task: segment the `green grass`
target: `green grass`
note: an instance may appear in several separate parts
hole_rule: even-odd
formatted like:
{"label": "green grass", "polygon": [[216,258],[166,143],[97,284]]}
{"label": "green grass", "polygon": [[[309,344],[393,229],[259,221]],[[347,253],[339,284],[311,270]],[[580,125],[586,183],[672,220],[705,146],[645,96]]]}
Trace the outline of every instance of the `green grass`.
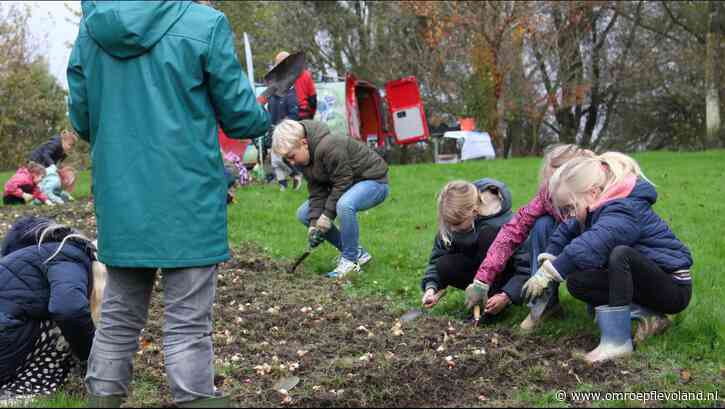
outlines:
{"label": "green grass", "polygon": [[[719,390],[725,369],[725,310],[722,301],[725,296],[725,227],[722,223],[725,213],[725,150],[698,153],[656,152],[635,155],[646,174],[657,186],[659,198],[654,210],[670,225],[678,237],[691,248],[695,263],[693,268],[694,286],[692,301],[687,309],[675,317],[675,325],[664,335],[651,340],[639,348],[635,356],[646,366],[663,374],[641,385],[633,385],[634,390]],[[512,192],[515,209],[526,203],[536,192],[539,157],[501,161],[478,161],[449,165],[423,165],[393,166],[390,171],[391,195],[382,205],[360,214],[361,242],[375,257],[362,273],[353,277],[348,290],[354,293],[380,295],[390,300],[391,306],[403,309],[418,306],[420,298],[419,283],[431,249],[436,227],[436,194],[446,182],[456,179],[474,180],[485,176],[505,181]],[[237,203],[230,208],[230,239],[233,244],[247,239],[259,243],[275,257],[293,259],[305,249],[305,230],[295,219],[295,210],[306,199],[306,192],[279,192],[273,184],[238,190]],[[543,329],[545,334],[555,337],[580,331],[598,333],[596,326],[586,315],[583,303],[572,298],[562,285],[562,300],[568,319],[548,325]],[[335,267],[332,260],[336,253],[332,247],[326,244],[314,252],[305,262],[306,274],[323,274]],[[463,298],[461,291],[452,291],[432,313],[460,316]],[[515,327],[527,314],[526,308],[513,308],[501,325]],[[677,375],[680,369],[689,369],[693,379],[684,385]],[[526,401],[548,407],[549,397],[539,396]],[[694,404],[686,402],[670,402],[671,405]]]}
{"label": "green grass", "polygon": [[[659,198],[654,210],[668,222],[679,238],[689,246],[693,254],[694,293],[689,307],[675,318],[675,324],[667,333],[648,342],[637,351],[633,360],[659,374],[641,384],[632,384],[632,390],[700,390],[725,392],[721,387],[725,370],[725,313],[722,301],[725,297],[725,227],[722,222],[725,216],[725,150],[698,153],[660,152],[635,155],[647,175],[657,186]],[[419,306],[420,296],[419,283],[431,249],[436,227],[435,195],[446,182],[456,179],[473,180],[484,177],[492,177],[506,182],[513,195],[515,209],[526,203],[536,192],[539,157],[508,160],[482,161],[443,165],[426,164],[390,167],[391,195],[382,205],[359,214],[361,242],[373,255],[373,261],[365,267],[365,272],[354,276],[348,288],[354,294],[371,294],[387,297],[392,307],[401,309]],[[237,192],[237,201],[229,209],[230,242],[235,245],[243,241],[255,241],[276,258],[291,260],[305,250],[306,230],[295,218],[296,209],[306,198],[306,190],[279,192],[275,184],[240,188]],[[578,331],[597,333],[596,326],[587,318],[583,303],[573,299],[562,286],[562,302],[568,313],[566,320],[550,323],[542,331],[553,337]],[[332,246],[322,245],[305,262],[305,274],[322,274],[334,268],[333,259],[336,254]],[[435,310],[434,314],[460,315],[463,297],[460,291],[452,291]],[[513,308],[500,325],[515,327],[527,313],[526,308]],[[522,397],[523,401],[539,406],[556,405],[549,394]],[[80,173],[76,195],[80,197],[88,194],[88,173]],[[680,369],[688,369],[692,374],[690,383],[683,383],[677,375]],[[694,402],[669,402],[668,405],[688,405]],[[0,179],[3,183],[11,174],[2,172]]]}

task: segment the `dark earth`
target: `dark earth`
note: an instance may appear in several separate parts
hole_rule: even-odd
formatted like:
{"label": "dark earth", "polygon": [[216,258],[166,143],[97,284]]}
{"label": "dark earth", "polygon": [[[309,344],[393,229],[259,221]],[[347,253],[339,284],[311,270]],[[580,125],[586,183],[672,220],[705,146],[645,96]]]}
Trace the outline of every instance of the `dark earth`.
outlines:
{"label": "dark earth", "polygon": [[[596,385],[596,390],[622,391],[628,385],[641,382],[646,370],[628,361],[589,366],[580,359],[580,353],[598,345],[597,335],[567,335],[558,338],[518,334],[515,330],[500,326],[475,327],[453,318],[426,314],[411,322],[402,323],[398,319],[404,311],[390,309],[386,300],[347,295],[343,283],[305,273],[303,264],[294,275],[285,273],[291,261],[275,262],[254,245],[233,243],[233,259],[220,266],[216,304],[214,335],[218,386],[242,407],[288,406],[293,407],[425,407],[518,406],[529,398],[546,405],[563,404],[554,400],[554,391],[561,390],[575,391],[581,385]],[[152,302],[148,325],[143,332],[136,359],[132,396],[125,406],[173,406],[163,370],[161,288],[157,286]],[[96,235],[92,203],[79,201],[61,207],[0,207],[0,234],[4,235],[16,218],[24,214],[43,215],[79,229],[90,236]],[[79,375],[69,378],[65,391],[83,397],[85,393]],[[568,401],[569,405],[580,406],[586,403]]]}

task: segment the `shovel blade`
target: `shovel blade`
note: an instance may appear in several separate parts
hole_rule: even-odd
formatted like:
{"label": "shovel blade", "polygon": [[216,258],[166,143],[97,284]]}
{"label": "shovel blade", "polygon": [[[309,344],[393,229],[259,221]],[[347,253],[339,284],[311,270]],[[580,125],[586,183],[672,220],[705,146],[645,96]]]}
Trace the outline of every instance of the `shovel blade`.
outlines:
{"label": "shovel blade", "polygon": [[551,296],[547,291],[545,293],[538,297],[532,300],[530,304],[530,309],[533,320],[537,320],[541,317],[545,310]]}
{"label": "shovel blade", "polygon": [[306,250],[302,255],[298,257],[295,261],[290,267],[287,272],[289,274],[293,273],[296,269],[307,257],[311,252],[310,250]]}
{"label": "shovel blade", "polygon": [[412,309],[407,312],[401,316],[400,320],[404,322],[408,322],[413,321],[417,319],[425,313],[420,309]]}

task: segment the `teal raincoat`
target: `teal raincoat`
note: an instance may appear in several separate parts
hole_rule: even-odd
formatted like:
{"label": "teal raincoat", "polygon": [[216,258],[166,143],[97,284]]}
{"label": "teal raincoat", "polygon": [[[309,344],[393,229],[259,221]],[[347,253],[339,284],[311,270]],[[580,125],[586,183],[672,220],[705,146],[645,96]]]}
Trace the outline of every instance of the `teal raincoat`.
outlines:
{"label": "teal raincoat", "polygon": [[110,266],[175,268],[212,265],[228,259],[226,186],[217,135],[218,123],[230,137],[249,138],[261,136],[269,126],[268,114],[256,101],[254,93],[240,66],[234,45],[234,37],[225,15],[207,6],[185,1],[83,1],[83,16],[68,66],[69,110],[72,125],[81,137],[90,142],[93,167],[93,191],[96,210],[100,260]]}

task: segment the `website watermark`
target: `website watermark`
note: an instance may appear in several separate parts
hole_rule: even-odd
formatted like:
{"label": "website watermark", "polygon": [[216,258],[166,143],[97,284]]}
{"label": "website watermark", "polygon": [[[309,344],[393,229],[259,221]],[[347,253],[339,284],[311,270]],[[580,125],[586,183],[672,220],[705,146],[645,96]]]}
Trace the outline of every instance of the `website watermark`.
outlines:
{"label": "website watermark", "polygon": [[563,390],[559,390],[555,392],[554,398],[559,402],[570,401],[578,402],[597,401],[639,401],[643,402],[654,401],[719,401],[719,391],[706,392],[704,391],[674,391],[668,392],[655,390],[643,392],[568,392]]}

